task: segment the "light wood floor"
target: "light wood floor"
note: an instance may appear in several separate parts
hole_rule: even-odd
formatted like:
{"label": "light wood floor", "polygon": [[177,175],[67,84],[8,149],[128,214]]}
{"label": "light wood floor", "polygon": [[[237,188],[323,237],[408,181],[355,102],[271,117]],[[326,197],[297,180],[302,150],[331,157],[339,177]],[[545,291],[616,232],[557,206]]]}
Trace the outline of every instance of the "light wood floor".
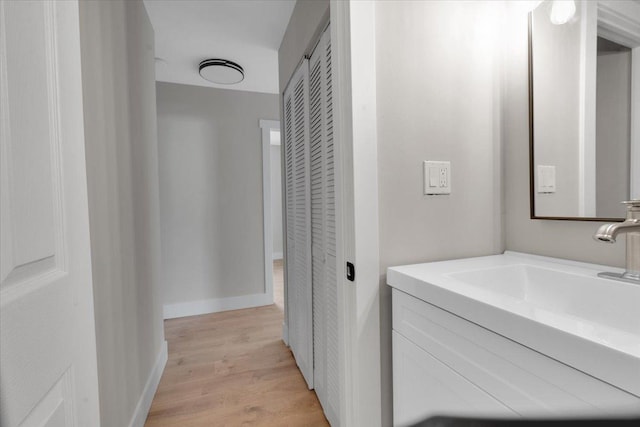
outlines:
{"label": "light wood floor", "polygon": [[144,427],[249,426],[328,426],[314,391],[308,390],[289,350],[281,340],[283,314],[282,307],[282,263],[274,264],[274,287],[276,304],[264,307],[167,320],[165,324],[165,334],[169,347],[169,359]]}

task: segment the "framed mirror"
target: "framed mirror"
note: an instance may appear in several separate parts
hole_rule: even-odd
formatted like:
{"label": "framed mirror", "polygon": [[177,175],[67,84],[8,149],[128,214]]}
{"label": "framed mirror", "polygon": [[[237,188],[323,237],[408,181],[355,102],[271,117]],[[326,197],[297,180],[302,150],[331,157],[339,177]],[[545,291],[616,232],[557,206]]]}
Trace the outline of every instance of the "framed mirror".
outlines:
{"label": "framed mirror", "polygon": [[541,2],[529,15],[530,188],[531,218],[538,219],[609,221],[624,220],[626,208],[619,202],[640,198],[640,1],[587,1],[547,0]]}

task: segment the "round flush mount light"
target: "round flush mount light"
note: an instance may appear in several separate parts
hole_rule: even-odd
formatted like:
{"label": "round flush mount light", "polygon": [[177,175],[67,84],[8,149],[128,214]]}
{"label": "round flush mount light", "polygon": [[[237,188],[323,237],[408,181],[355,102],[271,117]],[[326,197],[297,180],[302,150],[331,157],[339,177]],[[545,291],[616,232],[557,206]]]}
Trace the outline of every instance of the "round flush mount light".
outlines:
{"label": "round flush mount light", "polygon": [[551,10],[550,17],[551,22],[556,25],[560,25],[564,24],[568,22],[572,19],[576,12],[576,6],[574,0],[554,0],[552,4]]}
{"label": "round flush mount light", "polygon": [[225,59],[206,59],[199,64],[199,74],[205,79],[213,83],[229,85],[241,82],[244,78],[244,69],[236,63]]}

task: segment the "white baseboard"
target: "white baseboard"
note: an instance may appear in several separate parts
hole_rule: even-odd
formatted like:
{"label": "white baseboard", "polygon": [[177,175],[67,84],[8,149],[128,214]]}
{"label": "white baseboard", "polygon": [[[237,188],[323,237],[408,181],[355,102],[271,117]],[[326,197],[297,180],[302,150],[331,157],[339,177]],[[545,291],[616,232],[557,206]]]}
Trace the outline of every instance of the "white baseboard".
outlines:
{"label": "white baseboard", "polygon": [[174,318],[205,314],[262,306],[273,304],[273,297],[265,293],[251,295],[214,299],[192,301],[181,303],[169,304],[165,304],[163,308],[164,315],[164,319],[170,319]]}
{"label": "white baseboard", "polygon": [[274,252],[272,255],[273,260],[278,260],[283,259],[283,252]]}
{"label": "white baseboard", "polygon": [[167,342],[164,341],[157,356],[156,361],[135,409],[129,427],[143,427],[150,409],[152,401],[159,384],[160,380],[168,359],[168,351]]}

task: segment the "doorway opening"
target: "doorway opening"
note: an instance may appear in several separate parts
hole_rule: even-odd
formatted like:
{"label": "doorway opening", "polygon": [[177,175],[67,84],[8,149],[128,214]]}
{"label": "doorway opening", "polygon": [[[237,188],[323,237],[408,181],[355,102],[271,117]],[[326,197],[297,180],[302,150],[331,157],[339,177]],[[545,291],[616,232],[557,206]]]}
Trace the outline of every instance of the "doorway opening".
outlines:
{"label": "doorway opening", "polygon": [[263,176],[264,251],[265,259],[265,292],[272,296],[273,303],[284,313],[284,284],[283,261],[283,226],[282,203],[282,182],[280,122],[272,120],[261,120],[260,125],[262,132]]}
{"label": "doorway opening", "polygon": [[272,250],[273,270],[272,274],[273,280],[273,292],[274,304],[284,313],[284,274],[283,269],[284,265],[283,258],[283,227],[282,204],[282,179],[281,156],[281,147],[280,130],[271,129],[270,134],[270,172],[271,194]]}

